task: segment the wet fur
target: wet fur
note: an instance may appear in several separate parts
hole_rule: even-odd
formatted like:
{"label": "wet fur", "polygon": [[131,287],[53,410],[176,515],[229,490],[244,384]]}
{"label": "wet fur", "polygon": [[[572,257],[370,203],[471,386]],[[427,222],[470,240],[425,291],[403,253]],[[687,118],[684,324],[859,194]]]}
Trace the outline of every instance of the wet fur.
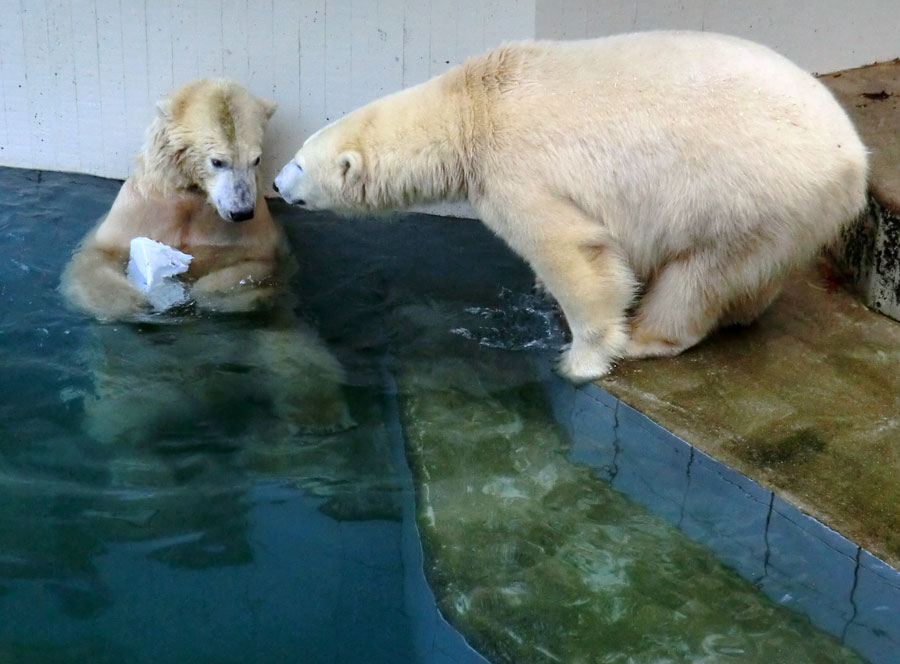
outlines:
{"label": "wet fur", "polygon": [[126,319],[145,312],[147,305],[144,295],[128,283],[125,274],[132,237],[146,236],[195,256],[186,277],[190,285],[190,295],[202,309],[244,311],[264,304],[273,294],[272,284],[287,255],[284,235],[270,216],[264,197],[257,194],[254,218],[240,223],[229,223],[220,217],[209,196],[210,173],[208,157],[222,155],[235,162],[250,162],[261,150],[264,131],[274,105],[256,99],[233,82],[204,79],[190,83],[159,104],[158,113],[148,129],[145,143],[134,174],[124,183],[106,217],[84,238],[64,273],[61,284],[62,293],[73,306],[102,321]]}

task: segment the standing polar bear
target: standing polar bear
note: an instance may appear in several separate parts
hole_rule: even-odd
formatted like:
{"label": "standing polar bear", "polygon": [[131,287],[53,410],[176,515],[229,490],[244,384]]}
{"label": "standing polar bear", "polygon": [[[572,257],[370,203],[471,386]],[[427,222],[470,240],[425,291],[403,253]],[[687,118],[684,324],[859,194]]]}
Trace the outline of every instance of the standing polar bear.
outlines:
{"label": "standing polar bear", "polygon": [[312,209],[369,212],[443,199],[470,201],[482,221],[522,256],[561,306],[572,333],[572,342],[561,358],[561,372],[576,382],[606,375],[616,358],[675,355],[699,342],[716,326],[753,321],[776,297],[790,269],[811,257],[865,206],[868,155],[849,119],[824,86],[787,60],[763,46],[720,34],[652,31],[581,42],[513,43],[479,56],[423,84],[375,101],[312,135],[279,174],[274,185],[286,200]]}

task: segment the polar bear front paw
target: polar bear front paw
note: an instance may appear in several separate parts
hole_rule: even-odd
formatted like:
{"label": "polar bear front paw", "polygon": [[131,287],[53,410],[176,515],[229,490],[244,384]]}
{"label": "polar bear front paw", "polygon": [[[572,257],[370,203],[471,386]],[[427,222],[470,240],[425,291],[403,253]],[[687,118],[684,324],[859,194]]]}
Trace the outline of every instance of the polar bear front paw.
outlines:
{"label": "polar bear front paw", "polygon": [[600,347],[576,342],[562,352],[557,364],[557,369],[560,374],[576,384],[583,383],[598,379],[608,374],[614,365],[613,358]]}

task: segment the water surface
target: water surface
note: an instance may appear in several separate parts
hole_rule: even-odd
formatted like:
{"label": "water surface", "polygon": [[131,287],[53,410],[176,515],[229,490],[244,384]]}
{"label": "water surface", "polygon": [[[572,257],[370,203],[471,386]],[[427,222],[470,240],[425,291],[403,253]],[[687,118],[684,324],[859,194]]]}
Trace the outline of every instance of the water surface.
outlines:
{"label": "water surface", "polygon": [[[78,241],[110,204],[120,183],[87,177],[0,168],[0,366],[0,660],[7,662],[194,662],[453,663],[486,661],[466,646],[464,638],[491,662],[856,662],[858,657],[798,615],[778,606],[680,531],[623,496],[571,454],[571,443],[547,396],[555,378],[546,370],[563,338],[553,305],[532,294],[530,271],[476,222],[415,216],[353,221],[272,207],[287,227],[299,266],[287,315],[187,316],[182,320],[103,326],[66,309],[56,289],[60,272]],[[323,354],[339,362],[346,376],[339,384],[322,365]]]}

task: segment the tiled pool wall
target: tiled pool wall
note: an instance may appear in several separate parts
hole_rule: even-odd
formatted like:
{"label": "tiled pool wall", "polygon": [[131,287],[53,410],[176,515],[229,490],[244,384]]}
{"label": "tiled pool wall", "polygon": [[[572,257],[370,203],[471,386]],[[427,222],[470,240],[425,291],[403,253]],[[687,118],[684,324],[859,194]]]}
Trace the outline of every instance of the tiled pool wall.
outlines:
{"label": "tiled pool wall", "polygon": [[755,585],[773,601],[808,616],[814,625],[834,636],[875,664],[896,664],[900,659],[900,572],[752,480],[713,459],[595,385],[576,388],[560,380],[550,381],[548,391],[556,419],[565,427],[571,441],[570,460],[590,466],[615,489],[673,525],[695,541],[709,548],[727,565]]}

